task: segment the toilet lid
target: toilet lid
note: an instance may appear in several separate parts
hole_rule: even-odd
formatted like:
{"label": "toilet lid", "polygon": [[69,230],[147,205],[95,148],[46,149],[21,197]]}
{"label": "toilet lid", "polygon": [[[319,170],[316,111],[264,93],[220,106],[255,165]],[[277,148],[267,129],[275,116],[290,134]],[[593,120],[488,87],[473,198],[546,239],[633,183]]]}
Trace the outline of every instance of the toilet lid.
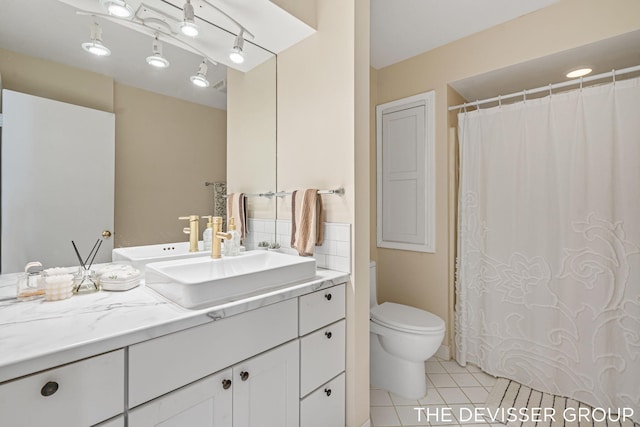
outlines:
{"label": "toilet lid", "polygon": [[371,309],[371,319],[380,324],[388,326],[395,329],[416,332],[435,332],[444,330],[445,326],[444,321],[439,317],[429,312],[414,307],[388,302],[386,302]]}

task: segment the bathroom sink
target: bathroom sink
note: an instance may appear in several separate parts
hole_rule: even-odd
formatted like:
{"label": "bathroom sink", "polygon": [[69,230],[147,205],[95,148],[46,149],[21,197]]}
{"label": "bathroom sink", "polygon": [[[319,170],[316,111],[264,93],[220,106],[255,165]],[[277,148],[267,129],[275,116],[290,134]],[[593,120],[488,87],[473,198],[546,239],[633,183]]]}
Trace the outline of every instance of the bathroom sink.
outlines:
{"label": "bathroom sink", "polygon": [[295,283],[313,279],[316,273],[316,260],[309,257],[301,257],[270,251],[256,250],[242,253],[237,256],[211,260],[210,256],[151,263],[146,266],[145,277],[146,285],[172,301],[186,308],[193,309],[203,308],[247,297]]}
{"label": "bathroom sink", "polygon": [[[147,263],[165,261],[205,256],[208,252],[201,251],[197,252],[189,252],[189,242],[179,242],[177,243],[161,244],[141,246],[117,248],[112,250],[112,262],[125,261],[130,263],[135,267],[143,271]],[[199,248],[203,248],[203,243],[199,241]]]}

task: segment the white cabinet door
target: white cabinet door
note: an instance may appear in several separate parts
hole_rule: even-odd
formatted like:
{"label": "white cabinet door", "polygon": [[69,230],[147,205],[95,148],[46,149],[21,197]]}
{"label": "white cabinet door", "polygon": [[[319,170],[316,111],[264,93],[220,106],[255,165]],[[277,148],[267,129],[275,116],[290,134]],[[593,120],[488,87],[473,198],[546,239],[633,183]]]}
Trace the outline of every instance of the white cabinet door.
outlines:
{"label": "white cabinet door", "polygon": [[223,371],[205,378],[134,409],[129,412],[128,427],[232,427],[232,369],[227,369]]}
{"label": "white cabinet door", "polygon": [[425,252],[435,252],[435,151],[434,111],[435,93],[433,91],[377,106],[377,247]]}
{"label": "white cabinet door", "polygon": [[[2,195],[2,217],[1,272],[6,273],[23,271],[26,262],[39,261],[46,267],[79,265],[70,240],[75,241],[82,256],[86,257],[104,230],[113,231],[114,215],[115,114],[11,91],[4,89],[2,99],[4,121],[2,131]],[[103,240],[95,263],[111,261],[113,238]]]}
{"label": "white cabinet door", "polygon": [[297,427],[299,423],[299,343],[297,340],[286,344],[234,366],[233,371],[233,415],[235,427]]}

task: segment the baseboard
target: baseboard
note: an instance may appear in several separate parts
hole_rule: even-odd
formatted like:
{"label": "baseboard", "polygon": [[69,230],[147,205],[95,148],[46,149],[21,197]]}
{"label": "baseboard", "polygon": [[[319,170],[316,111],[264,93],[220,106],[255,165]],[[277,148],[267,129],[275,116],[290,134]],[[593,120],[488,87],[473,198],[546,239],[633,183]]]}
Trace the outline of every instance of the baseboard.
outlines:
{"label": "baseboard", "polygon": [[440,358],[446,360],[451,360],[450,347],[446,345],[441,345],[435,355],[436,356]]}
{"label": "baseboard", "polygon": [[370,419],[368,420],[363,424],[362,425],[361,427],[371,427],[371,423]]}

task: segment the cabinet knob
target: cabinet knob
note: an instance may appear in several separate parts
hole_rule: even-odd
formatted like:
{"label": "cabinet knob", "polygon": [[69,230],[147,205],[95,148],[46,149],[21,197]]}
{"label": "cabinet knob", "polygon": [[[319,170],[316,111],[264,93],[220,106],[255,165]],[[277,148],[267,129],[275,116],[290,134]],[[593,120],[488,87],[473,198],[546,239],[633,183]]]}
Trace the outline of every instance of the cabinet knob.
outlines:
{"label": "cabinet knob", "polygon": [[228,379],[224,379],[222,382],[223,386],[223,389],[227,390],[228,389],[231,387],[232,383],[232,381]]}
{"label": "cabinet knob", "polygon": [[41,395],[45,397],[51,396],[51,395],[55,394],[59,387],[59,386],[57,382],[49,381],[42,387],[41,391]]}
{"label": "cabinet knob", "polygon": [[330,331],[326,331],[328,332],[325,332],[325,337],[326,335],[327,339],[331,339],[332,337],[332,333]]}
{"label": "cabinet knob", "polygon": [[330,293],[328,293],[324,295],[327,300],[330,301],[332,298],[332,294]]}
{"label": "cabinet knob", "polygon": [[249,373],[247,371],[243,371],[240,373],[240,377],[242,381],[246,381],[249,377]]}
{"label": "cabinet knob", "polygon": [[325,388],[324,391],[328,397],[330,396],[332,392],[331,389]]}

